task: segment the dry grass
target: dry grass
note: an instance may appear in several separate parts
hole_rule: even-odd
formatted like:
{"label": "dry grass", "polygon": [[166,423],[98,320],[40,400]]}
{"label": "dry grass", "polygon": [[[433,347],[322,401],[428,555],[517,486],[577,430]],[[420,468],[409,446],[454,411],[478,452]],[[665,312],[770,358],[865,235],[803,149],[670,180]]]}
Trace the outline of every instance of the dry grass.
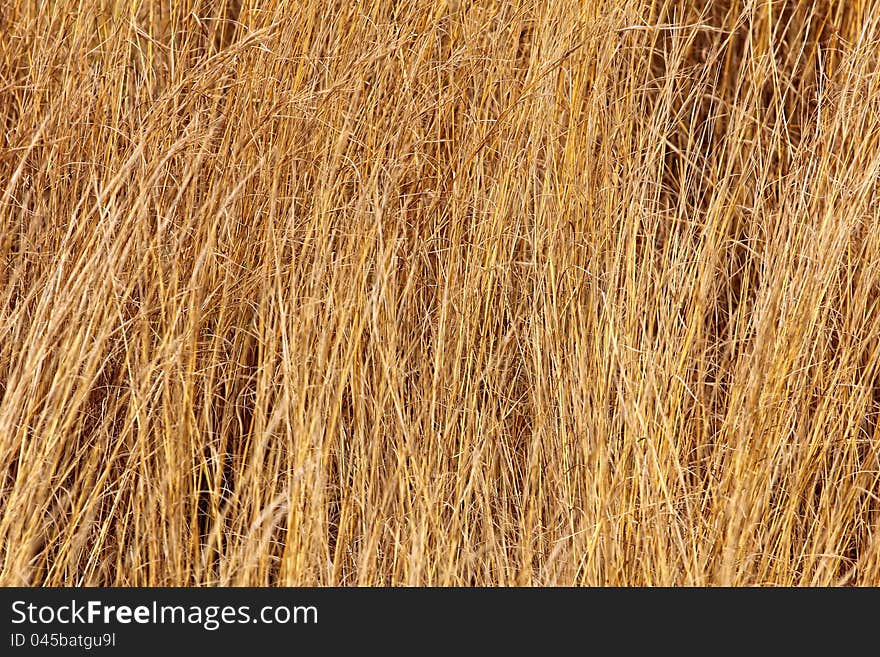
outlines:
{"label": "dry grass", "polygon": [[0,8],[0,583],[7,585],[526,584],[880,584],[880,4],[871,0],[589,0],[577,1],[330,0],[4,0]]}

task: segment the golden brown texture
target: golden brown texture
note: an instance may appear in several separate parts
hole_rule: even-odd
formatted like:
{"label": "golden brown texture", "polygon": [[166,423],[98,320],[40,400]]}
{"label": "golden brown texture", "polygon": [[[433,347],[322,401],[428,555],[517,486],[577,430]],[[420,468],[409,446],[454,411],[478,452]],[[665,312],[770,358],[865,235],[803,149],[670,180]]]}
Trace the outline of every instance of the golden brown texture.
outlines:
{"label": "golden brown texture", "polygon": [[199,584],[788,584],[880,584],[880,208],[880,2],[856,0],[555,0],[526,2],[443,0],[124,0],[5,0],[0,6],[0,584],[194,585]]}

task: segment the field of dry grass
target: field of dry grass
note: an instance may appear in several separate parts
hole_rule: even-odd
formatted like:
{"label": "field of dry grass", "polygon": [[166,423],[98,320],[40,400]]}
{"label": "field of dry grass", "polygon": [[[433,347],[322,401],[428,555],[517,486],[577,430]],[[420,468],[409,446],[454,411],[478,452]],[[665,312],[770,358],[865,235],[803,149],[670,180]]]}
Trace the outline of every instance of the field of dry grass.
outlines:
{"label": "field of dry grass", "polygon": [[872,0],[4,0],[0,6],[0,585],[597,585],[879,585],[880,566],[880,2]]}

